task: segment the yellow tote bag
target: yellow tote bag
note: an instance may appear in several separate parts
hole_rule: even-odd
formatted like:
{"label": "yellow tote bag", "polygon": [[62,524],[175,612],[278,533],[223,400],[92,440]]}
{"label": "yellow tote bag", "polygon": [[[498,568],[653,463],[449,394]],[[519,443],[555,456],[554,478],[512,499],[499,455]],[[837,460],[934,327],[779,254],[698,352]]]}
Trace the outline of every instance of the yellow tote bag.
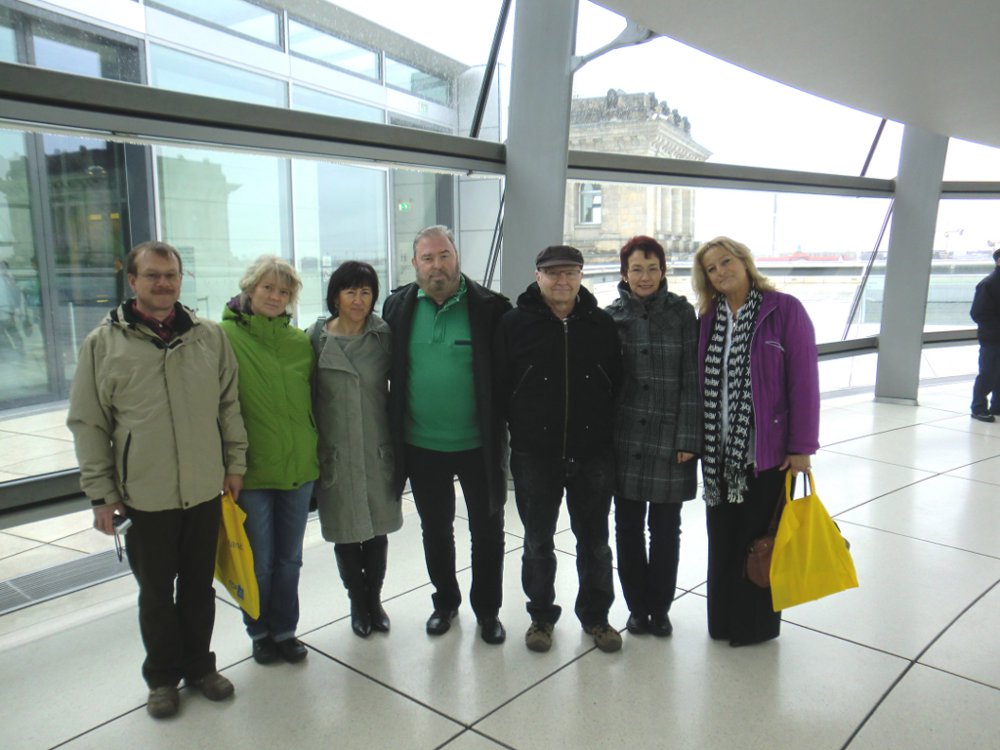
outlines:
{"label": "yellow tote bag", "polygon": [[812,473],[807,471],[808,494],[798,499],[791,499],[792,474],[786,474],[785,504],[776,534],[771,562],[770,575],[773,608],[776,612],[800,604],[821,598],[859,585],[853,561],[846,542],[817,495]]}
{"label": "yellow tote bag", "polygon": [[245,514],[228,492],[223,495],[221,505],[222,509],[215,568],[215,578],[226,587],[237,604],[251,617],[255,619],[259,617],[259,593],[255,575],[252,551],[244,528]]}

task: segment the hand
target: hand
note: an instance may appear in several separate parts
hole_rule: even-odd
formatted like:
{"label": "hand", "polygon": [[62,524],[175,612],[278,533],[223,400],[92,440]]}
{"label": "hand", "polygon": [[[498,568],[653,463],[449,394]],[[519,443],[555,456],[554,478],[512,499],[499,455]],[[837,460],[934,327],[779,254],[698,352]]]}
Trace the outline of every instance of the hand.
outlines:
{"label": "hand", "polygon": [[795,454],[788,454],[783,462],[779,467],[780,470],[788,469],[794,477],[801,473],[807,472],[811,467],[811,458],[809,455]]}
{"label": "hand", "polygon": [[231,493],[234,502],[238,500],[243,484],[243,475],[227,474],[224,479],[223,487],[223,491]]}
{"label": "hand", "polygon": [[690,452],[682,451],[677,451],[677,463],[684,463],[694,458],[696,454]]}
{"label": "hand", "polygon": [[99,506],[93,508],[94,516],[94,528],[108,535],[114,535],[114,530],[113,520],[116,516],[125,517],[126,513],[125,505],[121,502]]}

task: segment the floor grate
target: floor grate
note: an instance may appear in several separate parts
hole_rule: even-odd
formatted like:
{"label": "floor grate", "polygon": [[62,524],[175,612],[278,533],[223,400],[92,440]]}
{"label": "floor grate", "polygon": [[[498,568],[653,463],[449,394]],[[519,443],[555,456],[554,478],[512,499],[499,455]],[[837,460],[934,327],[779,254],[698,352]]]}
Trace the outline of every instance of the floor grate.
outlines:
{"label": "floor grate", "polygon": [[132,573],[126,559],[120,562],[114,549],[81,558],[0,582],[0,616],[5,614]]}

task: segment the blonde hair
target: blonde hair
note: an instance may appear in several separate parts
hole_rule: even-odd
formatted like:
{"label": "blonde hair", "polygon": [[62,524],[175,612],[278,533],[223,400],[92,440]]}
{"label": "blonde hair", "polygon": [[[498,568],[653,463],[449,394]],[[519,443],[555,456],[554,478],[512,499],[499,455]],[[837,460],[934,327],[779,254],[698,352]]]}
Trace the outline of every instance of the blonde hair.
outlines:
{"label": "blonde hair", "polygon": [[703,315],[711,310],[712,304],[718,293],[707,277],[703,264],[705,253],[716,248],[722,248],[745,264],[752,286],[763,292],[777,291],[772,282],[757,269],[751,252],[747,246],[726,236],[719,236],[702,244],[695,252],[691,272],[691,282],[697,298],[699,315]]}
{"label": "blonde hair", "polygon": [[241,293],[241,303],[245,304],[249,296],[257,286],[265,277],[273,275],[279,283],[288,287],[290,292],[288,308],[294,307],[302,286],[302,282],[297,272],[290,262],[281,257],[272,255],[262,255],[250,265],[239,282]]}

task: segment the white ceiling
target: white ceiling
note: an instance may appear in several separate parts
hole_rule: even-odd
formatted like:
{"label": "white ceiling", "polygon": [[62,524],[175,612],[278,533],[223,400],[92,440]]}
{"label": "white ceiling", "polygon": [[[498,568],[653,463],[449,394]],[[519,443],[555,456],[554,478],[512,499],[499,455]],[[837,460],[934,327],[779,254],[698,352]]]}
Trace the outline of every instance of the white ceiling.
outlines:
{"label": "white ceiling", "polygon": [[597,0],[598,3],[662,34],[774,80],[866,112],[942,134],[1000,147],[1000,0],[699,0]]}

